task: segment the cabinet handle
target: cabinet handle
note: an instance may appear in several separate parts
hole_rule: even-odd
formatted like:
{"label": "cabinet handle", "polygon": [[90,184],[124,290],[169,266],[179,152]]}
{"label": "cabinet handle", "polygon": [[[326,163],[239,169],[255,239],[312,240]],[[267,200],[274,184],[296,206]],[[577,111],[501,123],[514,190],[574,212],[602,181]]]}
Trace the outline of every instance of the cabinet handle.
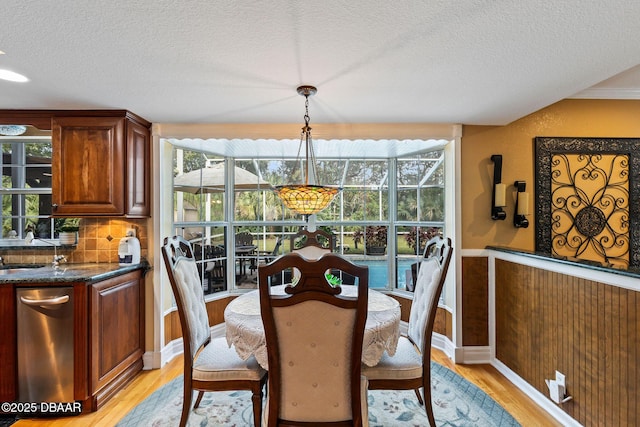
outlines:
{"label": "cabinet handle", "polygon": [[53,209],[57,209],[58,205],[59,204],[54,203],[53,205],[52,203],[52,207]]}
{"label": "cabinet handle", "polygon": [[68,295],[63,295],[56,297],[41,299],[34,299],[28,298],[21,296],[20,301],[24,304],[31,306],[39,306],[43,308],[47,307],[56,306],[66,303],[70,300]]}

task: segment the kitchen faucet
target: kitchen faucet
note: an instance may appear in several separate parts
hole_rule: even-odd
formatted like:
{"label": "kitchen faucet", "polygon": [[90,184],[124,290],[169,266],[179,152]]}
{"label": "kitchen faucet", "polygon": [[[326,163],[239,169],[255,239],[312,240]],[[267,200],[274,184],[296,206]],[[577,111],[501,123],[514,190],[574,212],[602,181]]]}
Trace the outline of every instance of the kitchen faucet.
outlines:
{"label": "kitchen faucet", "polygon": [[54,270],[55,274],[62,274],[67,269],[61,271],[60,273],[60,268],[59,266],[61,262],[67,262],[67,259],[65,255],[59,255],[55,254],[52,263],[52,269]]}
{"label": "kitchen faucet", "polygon": [[[67,269],[60,270],[60,264],[67,261],[67,257],[64,255],[57,255],[57,249],[58,245],[54,242],[49,241],[41,238],[36,239],[32,237],[33,236],[31,232],[28,232],[25,241],[28,244],[33,244],[36,242],[42,242],[54,247],[54,255],[51,266],[54,271],[54,275],[63,274]],[[31,237],[30,239],[28,235],[31,234]]]}

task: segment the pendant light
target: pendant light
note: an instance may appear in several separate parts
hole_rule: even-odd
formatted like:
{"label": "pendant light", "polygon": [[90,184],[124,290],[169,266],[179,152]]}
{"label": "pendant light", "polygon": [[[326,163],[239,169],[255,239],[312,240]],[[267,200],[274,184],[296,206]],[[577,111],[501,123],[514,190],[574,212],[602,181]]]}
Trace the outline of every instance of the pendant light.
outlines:
{"label": "pendant light", "polygon": [[300,140],[299,155],[304,143],[305,151],[305,159],[304,184],[295,184],[276,186],[274,190],[285,206],[296,213],[304,215],[307,219],[311,215],[321,211],[329,205],[339,191],[339,188],[319,185],[317,184],[316,161],[313,149],[311,130],[309,123],[310,119],[308,111],[309,97],[317,93],[316,87],[304,85],[297,88],[297,93],[305,97],[305,106],[304,125],[302,129]]}

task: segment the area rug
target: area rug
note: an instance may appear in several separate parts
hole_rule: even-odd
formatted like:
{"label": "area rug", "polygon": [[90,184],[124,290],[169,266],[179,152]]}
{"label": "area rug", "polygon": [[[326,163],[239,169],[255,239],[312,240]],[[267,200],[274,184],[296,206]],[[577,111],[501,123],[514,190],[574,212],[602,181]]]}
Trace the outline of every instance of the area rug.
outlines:
{"label": "area rug", "polygon": [[0,414],[0,427],[8,427],[15,423],[17,421],[15,416],[13,415],[6,415],[2,414],[1,416]]}
{"label": "area rug", "polygon": [[[432,361],[432,393],[434,413],[437,425],[452,427],[491,426],[510,427],[519,425],[515,419],[490,397],[477,387],[447,368]],[[205,394],[199,407],[191,412],[188,423],[189,427],[222,426],[253,426],[253,414],[250,391],[238,391],[236,392],[213,392]],[[429,426],[424,408],[420,406],[413,391],[371,390],[368,397],[370,427],[421,426]],[[155,392],[118,422],[117,427],[130,427],[147,426],[151,427],[178,426],[180,418],[182,405],[182,377],[178,377]]]}

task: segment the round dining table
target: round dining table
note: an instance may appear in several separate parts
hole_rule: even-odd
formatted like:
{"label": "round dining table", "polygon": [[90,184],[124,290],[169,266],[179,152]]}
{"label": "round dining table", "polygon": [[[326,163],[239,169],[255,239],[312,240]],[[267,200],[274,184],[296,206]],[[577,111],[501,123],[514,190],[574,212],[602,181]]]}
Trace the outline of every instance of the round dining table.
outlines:
{"label": "round dining table", "polygon": [[[226,327],[226,338],[229,346],[233,346],[240,357],[245,361],[253,354],[257,361],[263,368],[268,369],[268,359],[263,324],[260,312],[259,292],[255,289],[236,298],[226,307],[224,314]],[[368,310],[363,342],[362,362],[368,366],[374,366],[379,362],[385,351],[392,357],[395,353],[399,337],[400,315],[400,306],[397,300],[377,291],[369,289],[368,302]],[[357,294],[357,286],[342,285],[342,294],[348,296]],[[271,287],[271,294],[284,294],[284,285]]]}

